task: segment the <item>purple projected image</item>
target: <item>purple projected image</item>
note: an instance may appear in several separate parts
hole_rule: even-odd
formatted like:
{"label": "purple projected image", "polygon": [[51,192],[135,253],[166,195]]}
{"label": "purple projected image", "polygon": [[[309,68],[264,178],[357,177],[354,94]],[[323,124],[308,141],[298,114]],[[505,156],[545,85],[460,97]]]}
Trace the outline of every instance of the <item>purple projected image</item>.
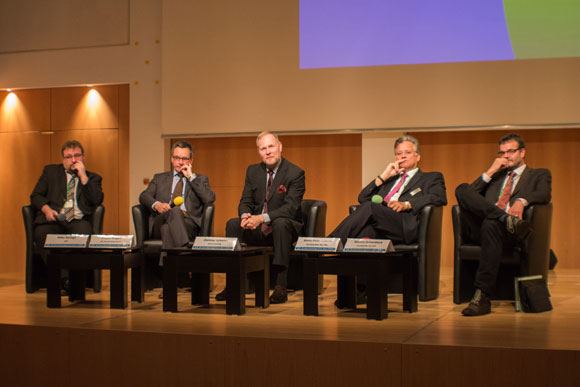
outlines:
{"label": "purple projected image", "polygon": [[300,30],[300,69],[385,65],[498,60],[515,59],[509,36],[502,0],[469,1],[461,0],[419,0],[411,1],[389,0],[299,0]]}

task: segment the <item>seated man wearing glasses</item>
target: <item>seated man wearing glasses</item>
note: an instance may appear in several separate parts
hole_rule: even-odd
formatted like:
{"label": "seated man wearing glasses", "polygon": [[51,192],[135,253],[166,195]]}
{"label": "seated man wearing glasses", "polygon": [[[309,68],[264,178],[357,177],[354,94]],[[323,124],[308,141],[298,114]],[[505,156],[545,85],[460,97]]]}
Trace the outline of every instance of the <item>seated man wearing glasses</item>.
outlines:
{"label": "seated man wearing glasses", "polygon": [[97,206],[101,205],[104,197],[101,185],[101,176],[85,169],[84,151],[82,146],[77,140],[65,142],[61,149],[62,159],[62,164],[54,164],[45,166],[42,174],[39,179],[30,196],[31,204],[38,212],[35,218],[34,240],[39,247],[43,247],[47,234],[92,234],[91,224],[87,221],[87,217],[93,213]]}
{"label": "seated man wearing glasses", "polygon": [[151,210],[149,225],[152,238],[161,239],[163,248],[172,248],[185,246],[197,236],[200,230],[203,211],[203,206],[214,202],[216,197],[210,186],[208,176],[194,173],[192,168],[193,154],[193,149],[192,145],[184,141],[174,143],[171,149],[171,155],[172,171],[155,174],[149,185],[141,194],[139,198],[140,203]]}
{"label": "seated man wearing glasses", "polygon": [[[62,164],[53,164],[45,166],[39,179],[30,196],[31,205],[37,212],[34,222],[34,240],[39,249],[42,258],[46,264],[47,251],[43,248],[47,234],[93,234],[92,226],[87,219],[103,201],[104,197],[101,184],[102,179],[100,175],[86,170],[83,147],[78,141],[72,140],[65,143],[61,148]],[[66,296],[68,289],[68,271],[63,270],[62,277],[62,294]]]}
{"label": "seated man wearing glasses", "polygon": [[531,231],[529,223],[521,218],[527,205],[550,203],[551,197],[551,175],[548,169],[533,169],[526,166],[525,161],[526,151],[523,138],[516,134],[508,134],[500,139],[498,156],[486,172],[485,172],[471,184],[463,183],[456,188],[456,195],[460,208],[462,238],[481,244],[481,256],[475,279],[476,292],[469,304],[462,312],[466,316],[484,315],[491,312],[490,295],[497,277],[502,251],[505,247],[513,245],[526,238]]}

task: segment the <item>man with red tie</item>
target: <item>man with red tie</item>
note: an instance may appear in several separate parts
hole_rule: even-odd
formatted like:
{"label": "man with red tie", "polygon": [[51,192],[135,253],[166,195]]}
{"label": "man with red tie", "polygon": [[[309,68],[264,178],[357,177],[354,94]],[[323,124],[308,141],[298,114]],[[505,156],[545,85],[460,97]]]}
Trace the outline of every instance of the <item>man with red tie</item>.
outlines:
{"label": "man with red tie", "polygon": [[360,204],[356,211],[343,220],[335,230],[330,233],[329,237],[340,237],[343,241],[347,238],[389,239],[395,243],[411,244],[417,240],[418,230],[418,219],[423,207],[430,204],[438,206],[447,204],[445,185],[443,175],[438,172],[423,172],[417,167],[420,160],[419,140],[411,136],[404,136],[397,139],[394,145],[395,161],[388,164],[385,170],[372,181],[360,192],[358,199]]}
{"label": "man with red tie", "polygon": [[[304,170],[282,157],[282,144],[275,133],[266,131],[259,134],[256,140],[257,150],[262,161],[247,168],[244,187],[238,208],[238,217],[230,219],[226,226],[226,237],[236,237],[242,242],[252,245],[260,245],[273,246],[274,254],[271,270],[275,277],[275,286],[269,302],[273,304],[285,303],[288,299],[286,290],[289,254],[303,227],[303,222],[301,212],[301,204],[305,190],[305,175]],[[216,300],[223,302],[226,298],[226,289],[216,295]]]}
{"label": "man with red tie", "polygon": [[[344,243],[347,238],[389,239],[395,244],[400,243],[409,244],[415,242],[418,237],[419,216],[423,207],[427,205],[434,205],[438,206],[447,204],[445,185],[443,175],[438,172],[424,172],[419,169],[420,153],[419,143],[416,138],[406,135],[397,139],[394,145],[395,161],[388,164],[384,171],[373,180],[360,192],[358,199],[360,204],[357,209],[341,222],[335,230],[330,233],[329,237],[340,237]],[[366,296],[365,278],[359,278],[357,284],[357,304],[364,304]],[[335,302],[336,307],[341,307]]]}
{"label": "man with red tie", "polygon": [[498,274],[500,260],[504,247],[514,245],[525,239],[531,231],[529,223],[522,219],[525,207],[534,204],[542,204],[549,203],[551,199],[551,175],[548,169],[533,169],[526,166],[525,161],[526,150],[523,138],[516,134],[508,134],[500,139],[498,156],[487,170],[471,184],[463,183],[456,188],[456,196],[461,210],[462,238],[481,244],[481,256],[475,280],[476,293],[469,304],[461,313],[467,316],[477,316],[491,313],[490,297]]}

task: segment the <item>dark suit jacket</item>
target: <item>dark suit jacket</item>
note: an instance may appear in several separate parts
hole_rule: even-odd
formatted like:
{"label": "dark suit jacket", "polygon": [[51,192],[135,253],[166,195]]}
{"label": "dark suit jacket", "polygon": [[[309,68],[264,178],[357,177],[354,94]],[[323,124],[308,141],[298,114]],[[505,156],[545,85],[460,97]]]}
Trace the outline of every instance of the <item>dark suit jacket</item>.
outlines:
{"label": "dark suit jacket", "polygon": [[[196,174],[196,178],[191,182],[188,181],[185,186],[185,192],[184,201],[188,214],[194,221],[197,226],[201,228],[201,219],[203,212],[203,205],[215,202],[216,195],[210,187],[209,180],[207,176],[200,174]],[[157,201],[165,203],[169,203],[171,199],[173,178],[174,170],[166,172],[155,174],[148,187],[140,194],[139,201],[144,206],[149,209],[151,214],[149,223],[150,233],[153,226],[154,218],[159,214],[152,209],[152,205]]]}
{"label": "dark suit jacket", "polygon": [[[30,196],[31,204],[38,212],[34,222],[38,224],[48,223],[45,216],[40,210],[46,203],[53,209],[58,212],[61,210],[66,200],[66,189],[67,181],[66,172],[62,164],[53,164],[45,166],[44,170]],[[102,179],[100,175],[87,170],[88,183],[85,185],[78,183],[76,200],[80,209],[86,217],[92,214],[97,206],[101,205],[104,197],[101,184]]]}
{"label": "dark suit jacket", "polygon": [[[292,219],[297,233],[299,235],[303,224],[301,214],[301,203],[305,190],[305,172],[300,168],[282,157],[280,165],[274,179],[268,202],[268,214],[272,222],[277,218],[283,217]],[[247,168],[244,188],[238,209],[239,216],[245,213],[249,213],[253,215],[257,215],[262,213],[266,190],[267,176],[266,165],[263,163],[251,165]]]}
{"label": "dark suit jacket", "polygon": [[[547,169],[534,169],[526,166],[510,198],[510,207],[517,199],[522,198],[528,201],[529,205],[536,204],[545,204],[550,202],[551,198],[551,172]],[[501,170],[494,175],[488,185],[480,176],[471,185],[475,190],[479,192],[491,203],[496,203],[499,198],[500,193],[503,182],[508,171],[506,170]]]}
{"label": "dark suit jacket", "polygon": [[[423,172],[419,169],[409,182],[400,196],[398,200],[403,202],[408,201],[412,207],[410,211],[401,211],[405,241],[409,243],[417,239],[418,219],[420,213],[423,207],[429,204],[439,206],[447,204],[446,191],[443,175],[438,172]],[[384,181],[385,183],[377,187],[374,180],[367,185],[360,193],[358,199],[360,203],[371,200],[372,196],[377,195],[384,197],[389,193],[395,182],[398,178],[398,174]]]}

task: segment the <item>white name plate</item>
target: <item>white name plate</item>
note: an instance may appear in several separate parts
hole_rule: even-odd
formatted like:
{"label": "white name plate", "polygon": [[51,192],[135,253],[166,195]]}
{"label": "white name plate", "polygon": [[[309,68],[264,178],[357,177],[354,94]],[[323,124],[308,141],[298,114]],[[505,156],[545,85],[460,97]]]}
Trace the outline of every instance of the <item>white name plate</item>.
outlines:
{"label": "white name plate", "polygon": [[342,243],[340,238],[334,238],[312,237],[299,237],[295,247],[295,251],[325,252],[337,252],[342,250]]}
{"label": "white name plate", "polygon": [[134,246],[134,235],[92,235],[90,239],[89,248],[122,249],[126,249],[130,248]]}
{"label": "white name plate", "polygon": [[368,239],[348,238],[345,247],[343,251],[348,252],[380,253],[395,251],[391,240],[377,239]]}
{"label": "white name plate", "polygon": [[49,248],[85,248],[89,239],[89,235],[79,234],[48,234],[46,238],[44,247]]}
{"label": "white name plate", "polygon": [[225,251],[237,251],[241,250],[240,244],[237,238],[219,237],[196,237],[192,249],[195,250],[202,250]]}

